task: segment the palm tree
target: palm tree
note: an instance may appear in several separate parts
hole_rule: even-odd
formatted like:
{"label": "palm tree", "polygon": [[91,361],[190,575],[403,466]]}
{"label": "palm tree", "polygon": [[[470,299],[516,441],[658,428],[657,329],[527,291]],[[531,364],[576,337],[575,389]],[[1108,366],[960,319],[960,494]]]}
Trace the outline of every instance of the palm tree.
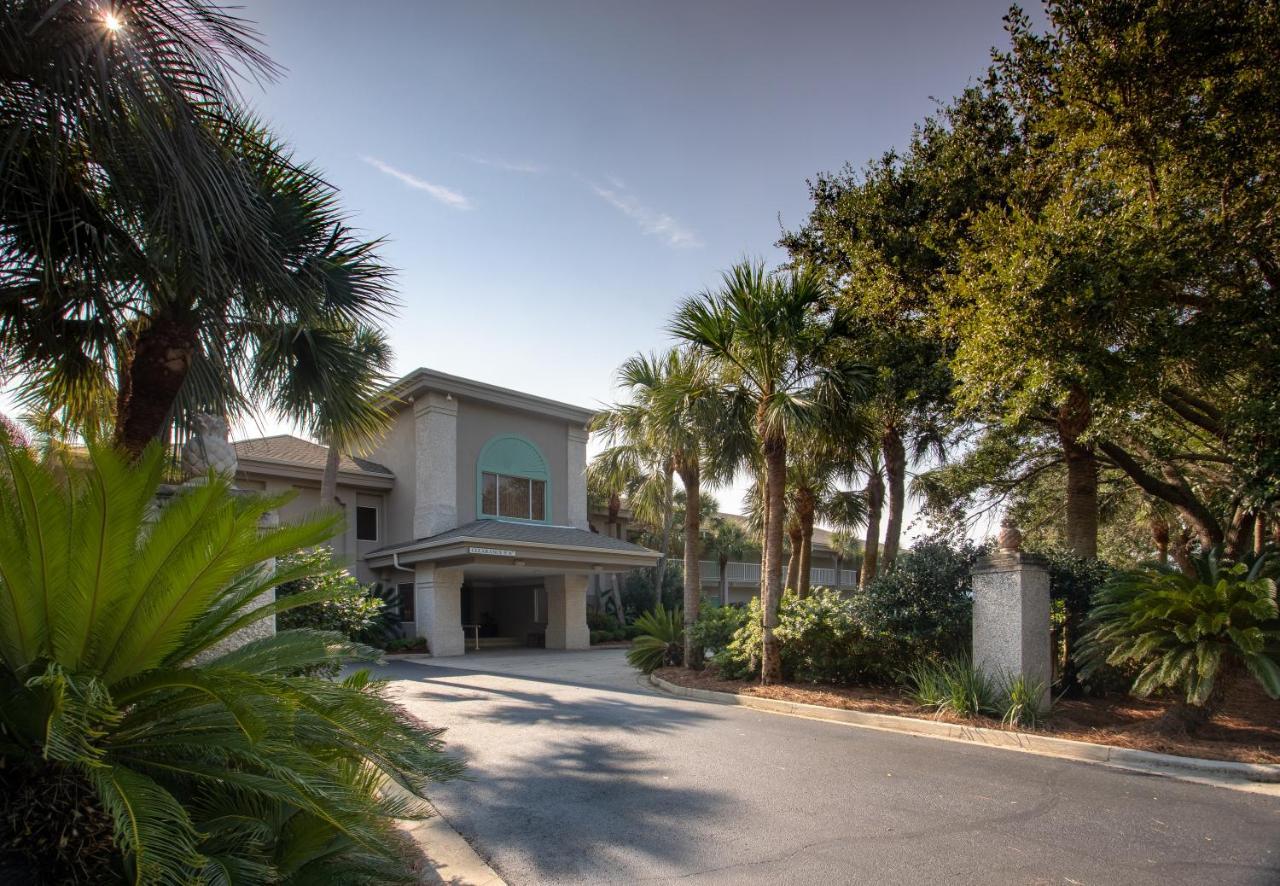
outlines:
{"label": "palm tree", "polygon": [[812,541],[816,520],[833,512],[843,516],[849,505],[845,499],[851,494],[840,485],[849,483],[866,461],[865,452],[871,442],[868,428],[860,410],[849,410],[840,414],[823,416],[823,421],[798,437],[792,448],[788,473],[788,495],[794,503],[794,521],[797,533],[792,540],[795,569],[793,589],[801,598],[809,595],[812,554]]}
{"label": "palm tree", "polygon": [[837,588],[840,587],[842,573],[846,562],[853,562],[855,573],[860,571],[862,558],[862,540],[853,532],[846,529],[837,529],[831,533],[830,543],[836,559]]}
{"label": "palm tree", "polygon": [[82,3],[16,2],[0,13],[0,237],[5,299],[0,299],[0,369],[20,375],[18,392],[30,408],[51,403],[64,410],[67,426],[88,424],[85,414],[107,388],[116,403],[115,431],[121,444],[135,455],[167,426],[181,425],[193,409],[226,413],[242,408],[245,373],[260,338],[280,323],[318,323],[372,318],[386,306],[382,268],[338,216],[332,191],[314,172],[291,161],[279,144],[236,108],[236,78],[272,76],[274,69],[243,20],[197,0],[135,0],[126,6]]}
{"label": "palm tree", "polygon": [[320,503],[325,507],[335,504],[338,469],[342,452],[359,453],[376,443],[386,431],[390,421],[385,392],[392,355],[385,332],[372,326],[338,326],[329,328],[281,327],[271,339],[264,342],[257,355],[261,369],[255,374],[260,396],[278,413],[306,426],[312,435],[329,448],[320,489]]}
{"label": "palm tree", "polygon": [[765,573],[762,585],[763,632],[762,683],[775,683],[781,680],[781,662],[775,631],[782,590],[781,557],[788,434],[814,421],[820,411],[846,409],[868,373],[845,358],[828,321],[830,293],[821,275],[806,268],[769,276],[761,263],[743,263],[725,272],[721,288],[684,301],[670,326],[676,336],[701,350],[718,363],[725,387],[751,405],[757,450],[764,466],[765,536],[764,551]]}
{"label": "palm tree", "polygon": [[[673,348],[660,355],[637,355],[624,362],[618,373],[619,384],[630,394],[629,407],[639,413],[645,439],[679,477],[684,488],[683,579],[686,666],[697,668],[702,664],[700,650],[694,647],[692,624],[697,621],[701,595],[700,550],[702,510],[701,493],[704,478],[713,483],[729,481],[747,448],[740,401],[720,384],[708,359],[688,349]],[[616,407],[603,415],[618,415]]]}
{"label": "palm tree", "polygon": [[879,553],[880,553],[879,532],[885,497],[885,486],[882,475],[882,464],[878,453],[873,453],[867,472],[867,480],[863,495],[866,506],[866,535],[860,583],[863,588],[878,575]]}
{"label": "palm tree", "polygon": [[742,559],[756,546],[740,522],[717,516],[711,520],[709,529],[704,533],[703,544],[703,551],[717,561],[719,572],[719,593],[721,605],[727,605],[729,601],[728,593],[729,587],[727,567],[729,562]]}

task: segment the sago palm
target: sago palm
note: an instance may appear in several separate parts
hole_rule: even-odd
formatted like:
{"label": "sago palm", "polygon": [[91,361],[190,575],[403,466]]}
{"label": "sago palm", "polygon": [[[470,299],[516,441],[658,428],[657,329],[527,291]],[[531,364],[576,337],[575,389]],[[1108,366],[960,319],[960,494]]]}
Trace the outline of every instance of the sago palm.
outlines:
{"label": "sago palm", "polygon": [[1264,575],[1269,561],[1262,556],[1251,564],[1224,562],[1216,550],[1194,560],[1195,571],[1191,574],[1153,565],[1116,576],[1097,593],[1081,643],[1082,674],[1086,676],[1105,664],[1140,668],[1132,688],[1141,697],[1160,690],[1175,690],[1178,702],[1163,722],[1174,730],[1194,729],[1209,720],[1221,702],[1227,682],[1243,670],[1251,674],[1272,698],[1280,697],[1280,618],[1275,580]]}
{"label": "sago palm", "polygon": [[[313,593],[271,600],[272,588],[304,571],[268,568],[263,562],[324,541],[336,528],[331,518],[263,529],[262,517],[280,501],[239,495],[214,475],[157,505],[162,455],[153,445],[133,467],[113,450],[90,446],[87,464],[55,471],[21,449],[6,447],[0,479],[0,751],[6,788],[28,782],[72,785],[91,798],[92,817],[108,822],[117,873],[136,883],[289,881],[282,861],[310,846],[313,877],[341,880],[349,862],[352,882],[380,882],[357,871],[396,867],[386,828],[392,816],[420,815],[427,782],[456,773],[458,765],[442,755],[438,730],[418,731],[362,672],[338,683],[315,675],[376,654],[339,636],[302,630],[266,634],[233,649],[228,638],[289,608],[318,601]],[[375,789],[390,780],[405,788],[409,799],[388,798]],[[58,869],[56,854],[23,862]],[[306,830],[276,826],[282,818],[307,824]],[[72,856],[78,848],[72,840],[57,851]]]}

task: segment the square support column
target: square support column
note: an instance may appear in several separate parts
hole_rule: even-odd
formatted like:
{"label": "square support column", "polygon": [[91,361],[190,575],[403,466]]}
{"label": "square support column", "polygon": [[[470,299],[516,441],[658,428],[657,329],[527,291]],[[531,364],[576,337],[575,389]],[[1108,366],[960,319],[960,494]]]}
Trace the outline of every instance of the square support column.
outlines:
{"label": "square support column", "polygon": [[586,594],[589,576],[568,574],[546,578],[547,608],[546,649],[589,649],[590,637],[586,619]]}
{"label": "square support column", "polygon": [[438,569],[429,564],[419,564],[416,568],[415,593],[416,633],[427,640],[429,652],[435,657],[464,655],[465,640],[461,622],[461,589],[464,575],[460,569]]}
{"label": "square support column", "polygon": [[1021,676],[1044,685],[1043,704],[1049,704],[1052,667],[1049,576],[1046,561],[1034,555],[1013,551],[1001,551],[979,558],[972,571],[973,599],[973,660],[976,667],[988,676],[997,687],[1003,687],[1008,680]]}

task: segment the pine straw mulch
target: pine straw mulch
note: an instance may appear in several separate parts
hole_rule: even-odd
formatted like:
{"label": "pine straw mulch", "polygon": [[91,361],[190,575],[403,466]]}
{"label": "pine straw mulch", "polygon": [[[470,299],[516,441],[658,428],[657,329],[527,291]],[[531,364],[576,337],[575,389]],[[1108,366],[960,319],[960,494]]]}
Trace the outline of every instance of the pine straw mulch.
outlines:
{"label": "pine straw mulch", "polygon": [[[1157,732],[1154,725],[1170,704],[1168,700],[1145,700],[1117,695],[1104,697],[1061,700],[1055,703],[1050,720],[1034,731],[1056,737],[1184,756],[1252,763],[1280,763],[1280,701],[1269,699],[1252,680],[1232,687],[1219,714],[1195,736],[1171,736]],[[966,719],[944,714],[935,717],[893,689],[789,683],[764,687],[754,682],[720,679],[712,666],[699,673],[679,668],[663,668],[654,673],[672,683],[687,687],[838,708],[922,719],[935,719],[996,729],[1006,729],[999,720],[983,717]]]}

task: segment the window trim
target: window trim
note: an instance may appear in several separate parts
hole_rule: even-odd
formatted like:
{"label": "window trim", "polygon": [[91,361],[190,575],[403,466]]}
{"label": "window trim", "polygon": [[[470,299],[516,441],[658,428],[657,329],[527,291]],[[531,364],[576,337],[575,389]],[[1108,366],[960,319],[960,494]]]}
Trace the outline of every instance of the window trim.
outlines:
{"label": "window trim", "polygon": [[[381,533],[381,517],[380,513],[381,509],[378,505],[363,505],[357,504],[355,518],[355,537],[357,542],[366,541],[379,541]],[[362,537],[360,533],[360,510],[372,510],[374,513],[374,534],[372,538]]]}
{"label": "window trim", "polygon": [[[480,471],[480,503],[478,517],[484,519],[512,520],[526,522],[545,523],[547,511],[547,481],[539,477],[531,477],[501,473],[494,471]],[[528,517],[519,517],[501,513],[502,483],[503,479],[525,481],[528,489]],[[496,513],[485,513],[484,506],[485,478],[490,475],[495,477],[495,501]],[[534,482],[542,485],[542,506],[543,516],[540,518],[532,516],[534,512],[534,499],[532,492]]]}

